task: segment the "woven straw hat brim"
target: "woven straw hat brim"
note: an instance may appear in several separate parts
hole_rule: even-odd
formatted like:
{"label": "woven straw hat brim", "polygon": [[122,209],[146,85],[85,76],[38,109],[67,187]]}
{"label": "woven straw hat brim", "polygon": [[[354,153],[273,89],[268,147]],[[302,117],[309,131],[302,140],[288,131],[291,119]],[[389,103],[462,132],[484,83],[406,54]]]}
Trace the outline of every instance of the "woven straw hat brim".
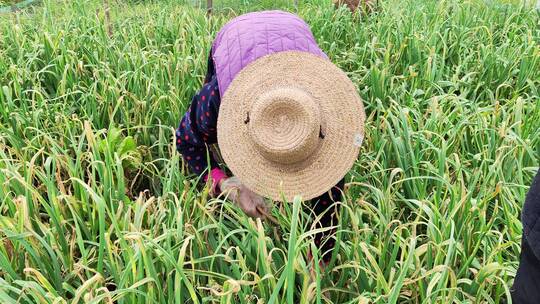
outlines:
{"label": "woven straw hat brim", "polygon": [[[260,195],[279,201],[285,200],[290,201],[297,195],[306,200],[316,197],[329,190],[339,182],[353,165],[358,156],[359,150],[364,134],[365,115],[363,105],[354,85],[343,71],[329,61],[306,52],[288,51],[268,55],[258,59],[246,67],[235,77],[222,99],[217,124],[218,142],[224,161],[232,172],[236,176],[249,188]],[[280,88],[299,90],[308,95],[318,106],[318,112],[320,116],[321,130],[315,149],[306,153],[306,158],[298,162],[286,163],[269,160],[261,151],[253,140],[253,135],[250,131],[249,112],[254,102],[266,93]],[[305,126],[290,126],[296,130]]]}

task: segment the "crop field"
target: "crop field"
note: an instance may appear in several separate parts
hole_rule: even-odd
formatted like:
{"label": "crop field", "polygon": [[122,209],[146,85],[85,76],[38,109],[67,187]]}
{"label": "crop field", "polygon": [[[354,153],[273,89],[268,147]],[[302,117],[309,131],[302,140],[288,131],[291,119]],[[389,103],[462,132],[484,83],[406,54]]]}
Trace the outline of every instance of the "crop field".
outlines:
{"label": "crop field", "polygon": [[[0,17],[0,303],[503,303],[507,302],[519,259],[522,228],[520,217],[524,199],[540,159],[540,13],[527,1],[463,0],[380,0],[373,14],[352,14],[344,8],[335,9],[330,0],[276,1],[214,1],[216,8],[209,17],[199,2],[174,0],[136,1],[46,0]],[[331,262],[323,269],[307,259],[308,250],[318,253],[313,238],[316,231],[309,205],[298,198],[289,203],[268,202],[277,223],[250,219],[236,206],[222,198],[210,198],[207,187],[197,186],[199,178],[190,173],[174,145],[174,131],[205,74],[209,47],[217,30],[229,19],[244,12],[277,7],[298,13],[311,27],[317,41],[333,62],[349,75],[363,99],[367,117],[366,136],[358,160],[347,176],[344,199],[339,203],[339,220]]]}

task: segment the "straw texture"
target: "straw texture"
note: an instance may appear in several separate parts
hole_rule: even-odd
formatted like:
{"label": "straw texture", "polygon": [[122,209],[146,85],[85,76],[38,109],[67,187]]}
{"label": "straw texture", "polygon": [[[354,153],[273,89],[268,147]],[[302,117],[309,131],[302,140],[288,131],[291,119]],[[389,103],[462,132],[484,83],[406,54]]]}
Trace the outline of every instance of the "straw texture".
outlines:
{"label": "straw texture", "polygon": [[292,200],[296,194],[307,200],[318,196],[327,191],[341,179],[353,165],[357,157],[364,134],[365,115],[362,102],[353,84],[343,72],[329,61],[306,52],[289,51],[272,54],[261,58],[246,67],[236,76],[223,97],[218,118],[218,141],[223,158],[230,169],[246,186],[261,195],[277,200]]}

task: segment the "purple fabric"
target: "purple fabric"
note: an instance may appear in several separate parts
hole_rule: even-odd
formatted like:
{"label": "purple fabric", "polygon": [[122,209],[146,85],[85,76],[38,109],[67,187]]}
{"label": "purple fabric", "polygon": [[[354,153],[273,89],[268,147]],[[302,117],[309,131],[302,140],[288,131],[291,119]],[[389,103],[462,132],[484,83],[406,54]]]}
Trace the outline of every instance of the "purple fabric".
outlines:
{"label": "purple fabric", "polygon": [[318,46],[308,25],[298,16],[287,12],[279,11],[264,11],[250,13],[234,18],[223,27],[217,35],[212,47],[212,56],[214,61],[220,93],[223,96],[236,74],[249,64],[262,56],[283,51],[305,51],[328,59],[326,55]]}

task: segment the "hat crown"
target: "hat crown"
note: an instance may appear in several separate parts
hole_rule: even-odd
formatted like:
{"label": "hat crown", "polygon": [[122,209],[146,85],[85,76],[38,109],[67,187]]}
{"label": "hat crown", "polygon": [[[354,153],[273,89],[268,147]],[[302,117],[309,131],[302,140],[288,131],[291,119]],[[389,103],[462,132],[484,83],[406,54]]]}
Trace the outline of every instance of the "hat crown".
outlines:
{"label": "hat crown", "polygon": [[319,145],[319,138],[321,122],[319,106],[309,94],[301,89],[285,87],[273,89],[261,95],[252,105],[246,121],[249,125],[249,132],[257,150],[267,159],[276,163],[287,164],[300,162],[313,153]]}

